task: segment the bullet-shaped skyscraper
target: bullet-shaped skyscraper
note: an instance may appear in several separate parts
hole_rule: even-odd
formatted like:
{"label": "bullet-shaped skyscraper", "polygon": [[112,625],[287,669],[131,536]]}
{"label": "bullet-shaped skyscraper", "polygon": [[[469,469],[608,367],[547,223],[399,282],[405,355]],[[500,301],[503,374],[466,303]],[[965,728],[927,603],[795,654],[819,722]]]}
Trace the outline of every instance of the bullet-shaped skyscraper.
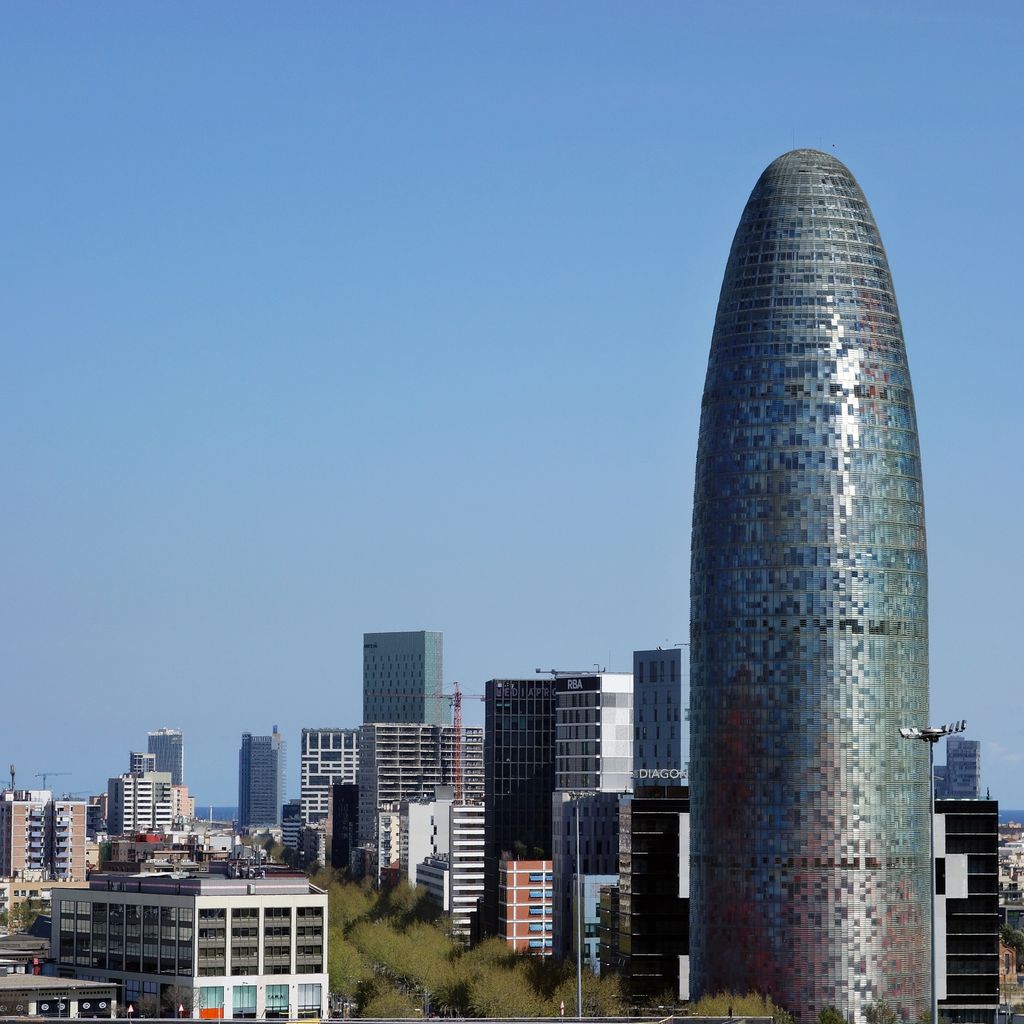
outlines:
{"label": "bullet-shaped skyscraper", "polygon": [[911,1021],[929,1005],[929,869],[927,745],[900,740],[899,726],[925,726],[928,714],[927,583],[923,493],[916,420],[902,330],[885,250],[863,192],[847,168],[830,154],[800,149],[779,157],[762,173],[743,211],[727,263],[715,324],[702,405],[694,500],[691,579],[691,986],[695,993],[762,990],[805,1021],[830,1004],[860,1022],[866,1007],[885,999]]}

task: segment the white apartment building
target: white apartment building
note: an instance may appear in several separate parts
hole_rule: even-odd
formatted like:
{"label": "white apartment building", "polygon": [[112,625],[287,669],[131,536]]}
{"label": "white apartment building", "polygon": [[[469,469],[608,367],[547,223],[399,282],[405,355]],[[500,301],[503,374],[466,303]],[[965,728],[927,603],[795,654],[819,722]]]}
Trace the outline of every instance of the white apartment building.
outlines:
{"label": "white apartment building", "polygon": [[379,886],[384,872],[399,865],[400,861],[401,841],[401,814],[398,806],[393,805],[378,812],[377,827],[377,863],[376,880]]}
{"label": "white apartment building", "polygon": [[478,901],[484,894],[484,805],[480,804],[453,804],[451,808],[449,848],[449,868],[450,908],[453,934],[459,936],[468,941],[472,932],[473,915],[478,911]]}
{"label": "white apartment building", "polygon": [[240,1019],[319,1019],[328,1013],[327,935],[327,896],[301,875],[287,874],[259,877],[99,874],[91,877],[89,888],[53,896],[52,951],[60,975],[123,985],[122,1005],[131,1004],[174,1017],[180,1003],[189,1017]]}
{"label": "white apartment building", "polygon": [[359,729],[303,728],[301,738],[300,765],[300,794],[302,823],[308,825],[325,819],[330,809],[330,786],[334,784],[353,784],[357,782],[359,766]]}
{"label": "white apartment building", "polygon": [[427,858],[435,858],[447,855],[450,849],[450,828],[451,810],[454,799],[452,786],[440,786],[435,792],[435,799],[421,802],[403,802],[401,806],[400,864],[401,876],[416,885],[418,865]]}
{"label": "white apartment building", "polygon": [[406,859],[402,866],[402,875],[411,881],[425,886],[435,902],[451,915],[452,933],[468,941],[473,931],[473,916],[478,910],[478,902],[484,891],[484,806],[480,804],[455,804],[448,794],[429,803],[403,804],[401,818],[401,848]]}
{"label": "white apartment building", "polygon": [[108,780],[108,831],[110,835],[122,835],[142,831],[169,831],[174,825],[176,804],[170,773],[158,772],[145,772],[140,775],[126,774]]}
{"label": "white apartment building", "polygon": [[416,866],[416,884],[423,886],[434,903],[445,913],[450,912],[450,888],[449,883],[450,865],[446,855],[437,857],[429,857]]}

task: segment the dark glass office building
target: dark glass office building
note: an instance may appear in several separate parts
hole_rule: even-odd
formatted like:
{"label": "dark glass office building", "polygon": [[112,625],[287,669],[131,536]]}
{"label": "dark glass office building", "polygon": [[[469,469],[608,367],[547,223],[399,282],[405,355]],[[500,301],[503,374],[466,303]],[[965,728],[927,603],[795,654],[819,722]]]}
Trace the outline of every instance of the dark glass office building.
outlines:
{"label": "dark glass office building", "polygon": [[556,695],[554,681],[537,679],[522,680],[492,679],[485,683],[485,718],[484,741],[485,865],[484,928],[493,935],[497,930],[498,910],[499,864],[503,854],[519,859],[550,859],[552,855],[552,794],[555,788]]}
{"label": "dark glass office building", "polygon": [[689,859],[689,800],[686,786],[646,786],[635,789],[633,797],[620,805],[618,885],[602,887],[600,907],[600,955],[602,974],[606,969],[623,975],[625,987],[636,1006],[649,1006],[664,998],[672,1003],[689,998]]}
{"label": "dark glass office building", "polygon": [[929,1006],[929,818],[926,744],[900,740],[899,726],[924,726],[928,715],[927,575],[922,481],[914,403],[898,308],[883,243],[863,193],[848,169],[831,154],[798,149],[777,159],[760,175],[743,212],[730,251],[717,311],[702,405],[694,500],[691,579],[691,984],[695,993],[761,990],[806,1021],[830,1003],[858,1022],[867,1006],[885,998],[911,1021]]}
{"label": "dark glass office building", "polygon": [[995,1024],[1000,1001],[999,954],[1000,933],[999,850],[998,801],[985,799],[936,800],[936,940],[940,972],[937,980],[939,1019],[950,1024]]}

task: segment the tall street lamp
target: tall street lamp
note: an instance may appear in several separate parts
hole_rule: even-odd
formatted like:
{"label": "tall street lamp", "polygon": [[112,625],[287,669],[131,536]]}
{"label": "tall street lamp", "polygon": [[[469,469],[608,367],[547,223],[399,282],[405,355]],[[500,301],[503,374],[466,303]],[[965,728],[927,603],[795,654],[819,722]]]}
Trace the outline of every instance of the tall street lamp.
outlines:
{"label": "tall street lamp", "polygon": [[966,719],[948,724],[936,727],[904,727],[899,729],[900,736],[906,739],[919,740],[928,744],[929,758],[929,800],[928,811],[929,817],[930,891],[929,895],[930,917],[931,975],[931,1024],[938,1024],[937,986],[935,944],[935,894],[934,807],[935,802],[934,789],[934,747],[940,738],[964,732],[966,728]]}
{"label": "tall street lamp", "polygon": [[574,803],[575,841],[575,894],[576,910],[575,917],[576,939],[576,986],[577,1018],[582,1020],[582,967],[583,921],[582,892],[579,825],[580,813],[580,801],[591,793],[585,791],[573,790],[568,792],[568,798]]}

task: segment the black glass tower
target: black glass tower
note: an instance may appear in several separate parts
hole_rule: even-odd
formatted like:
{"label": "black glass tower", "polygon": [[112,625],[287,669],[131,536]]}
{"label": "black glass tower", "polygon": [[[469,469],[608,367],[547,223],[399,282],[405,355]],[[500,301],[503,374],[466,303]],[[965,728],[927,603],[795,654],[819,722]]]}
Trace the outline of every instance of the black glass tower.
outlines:
{"label": "black glass tower", "polygon": [[553,680],[529,679],[525,680],[493,679],[485,683],[484,777],[485,886],[483,927],[492,934],[497,932],[499,871],[501,857],[505,855],[520,859],[550,859],[552,855],[552,794],[555,788],[556,696]]}
{"label": "black glass tower", "polygon": [[696,472],[691,565],[691,977],[694,993],[761,990],[806,1021],[830,1003],[859,1022],[866,1007],[885,998],[909,1021],[929,1005],[929,872],[927,751],[924,744],[900,741],[899,726],[925,726],[928,712],[927,583],[923,495],[915,410],[899,314],[885,251],[866,198],[848,169],[831,154],[798,149],[773,161],[757,182],[740,219],[724,274],[704,390]]}

